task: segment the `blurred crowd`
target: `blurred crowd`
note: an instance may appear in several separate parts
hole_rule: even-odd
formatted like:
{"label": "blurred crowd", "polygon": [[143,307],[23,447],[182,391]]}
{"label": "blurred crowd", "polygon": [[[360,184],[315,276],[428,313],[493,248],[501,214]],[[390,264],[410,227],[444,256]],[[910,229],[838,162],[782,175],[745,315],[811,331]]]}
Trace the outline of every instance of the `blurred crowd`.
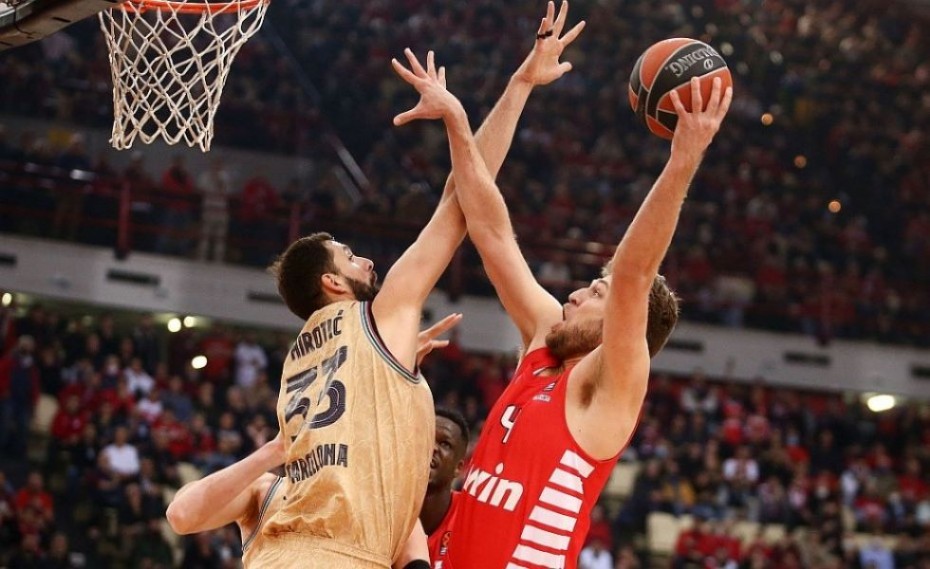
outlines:
{"label": "blurred crowd", "polygon": [[[926,405],[911,404],[883,414],[872,413],[860,398],[768,387],[761,381],[751,386],[709,382],[699,371],[685,381],[659,377],[652,378],[643,418],[624,459],[638,461],[642,465],[630,496],[615,522],[621,534],[642,531],[648,514],[657,511],[677,515],[690,514],[697,520],[696,527],[680,536],[678,546],[681,566],[732,567],[726,563],[747,562],[746,567],[858,567],[861,552],[846,538],[853,533],[896,536],[896,551],[886,554],[897,561],[880,567],[923,567],[930,562],[930,454],[930,414]],[[806,529],[801,543],[788,539],[774,547],[760,539],[752,543],[732,544],[732,526],[741,521],[783,526],[790,537],[801,527]],[[720,548],[727,551],[710,565],[689,565],[697,560],[721,555]],[[759,548],[767,563],[753,561]]]}
{"label": "blurred crowd", "polygon": [[[532,96],[499,181],[534,269],[556,293],[590,278],[608,250],[587,245],[616,243],[663,163],[668,147],[636,124],[626,104],[628,73],[638,54],[654,41],[673,36],[699,37],[715,45],[729,62],[735,78],[737,100],[692,189],[673,248],[662,270],[686,300],[685,317],[714,323],[808,333],[822,340],[853,338],[928,346],[930,337],[930,265],[920,261],[930,255],[930,142],[921,126],[930,123],[930,49],[927,22],[895,2],[701,0],[687,3],[606,0],[573,5],[570,20],[586,19],[589,27],[566,55],[575,71]],[[496,2],[327,0],[275,0],[267,30],[246,44],[236,61],[217,116],[216,143],[289,153],[319,142],[317,119],[324,114],[363,168],[370,183],[356,202],[347,199],[332,174],[323,174],[308,188],[272,188],[272,193],[301,208],[295,219],[278,212],[260,234],[269,242],[281,242],[287,220],[298,219],[302,232],[353,221],[343,232],[372,245],[371,257],[390,261],[414,235],[440,193],[448,168],[444,139],[437,128],[391,128],[391,116],[413,104],[415,94],[390,73],[388,60],[408,45],[420,52],[432,47],[449,70],[450,89],[461,97],[476,127],[530,47],[543,7],[539,1]],[[93,23],[82,23],[37,44],[3,54],[0,63],[0,112],[53,118],[81,125],[104,126],[110,122],[109,70],[101,34]],[[227,233],[198,212],[202,202],[180,213],[155,200],[150,221],[186,228],[195,244],[160,244],[165,252],[201,253],[205,235],[215,242],[211,255],[223,257]],[[272,47],[282,37],[318,91],[315,105],[292,78],[288,55]],[[490,293],[470,250],[463,285],[465,292]],[[153,192],[170,192],[169,182],[150,172]],[[264,263],[273,246],[249,259],[236,254],[231,259]],[[154,237],[135,242],[142,249],[158,246]],[[364,236],[352,227],[371,228]]]}
{"label": "blurred crowd", "polygon": [[[178,558],[162,531],[165,506],[191,466],[206,474],[235,462],[276,434],[275,406],[281,368],[290,341],[287,335],[236,330],[220,325],[187,327],[171,334],[149,315],[99,314],[93,317],[69,317],[35,304],[25,310],[2,309],[0,324],[0,472],[0,565],[13,569],[29,567],[236,567],[241,554],[239,534],[231,527],[182,540]],[[637,568],[646,552],[637,546],[653,511],[693,516],[697,523],[680,537],[678,563],[683,567],[826,567],[802,559],[842,560],[842,567],[856,567],[861,551],[843,539],[850,531],[894,535],[897,545],[886,553],[902,569],[930,562],[930,418],[926,403],[912,403],[878,415],[837,394],[809,393],[708,379],[697,372],[689,378],[653,377],[640,427],[622,460],[640,466],[632,491],[624,502],[597,508],[585,559]],[[464,352],[454,338],[450,346],[428,357],[423,369],[432,386],[437,403],[461,410],[475,433],[515,367],[515,356],[490,356]],[[741,543],[727,529],[740,520],[809,529],[802,543],[790,536],[777,544]],[[44,399],[58,405],[46,432],[29,428]],[[205,365],[193,368],[194,355],[205,355]]]}

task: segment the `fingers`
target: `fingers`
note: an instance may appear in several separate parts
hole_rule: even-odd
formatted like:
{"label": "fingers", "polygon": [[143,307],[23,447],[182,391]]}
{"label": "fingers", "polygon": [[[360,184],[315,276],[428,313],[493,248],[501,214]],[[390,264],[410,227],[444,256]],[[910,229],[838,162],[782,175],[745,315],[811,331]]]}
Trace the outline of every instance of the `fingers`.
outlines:
{"label": "fingers", "polygon": [[461,322],[463,316],[459,313],[454,313],[445,317],[422,332],[427,338],[432,339],[446,332]]}
{"label": "fingers", "polygon": [[692,90],[691,106],[692,112],[701,112],[703,109],[703,97],[702,97],[700,80],[696,77],[691,77],[691,92]]}
{"label": "fingers", "polygon": [[558,65],[559,74],[562,75],[571,71],[573,67],[572,68],[572,64],[569,62],[563,62]]}
{"label": "fingers", "polygon": [[399,114],[394,117],[393,122],[394,126],[401,126],[419,118],[419,105],[414,108]]}
{"label": "fingers", "polygon": [[669,94],[670,99],[677,114],[679,118],[684,117],[688,112],[685,108],[681,101],[680,97],[677,91],[673,89]]}
{"label": "fingers", "polygon": [[544,16],[541,20],[539,28],[537,32],[537,41],[539,41],[539,36],[543,35],[546,31],[548,27],[547,20]]}
{"label": "fingers", "polygon": [[442,87],[445,88],[446,86],[446,69],[443,65],[439,68],[438,75],[438,80]]}
{"label": "fingers", "polygon": [[[568,4],[567,0],[563,0],[558,15],[555,20],[553,27],[554,36],[557,38],[560,36],[565,24],[567,19],[568,9]],[[550,1],[550,8],[552,4]]]}
{"label": "fingers", "polygon": [[721,102],[722,81],[720,77],[715,77],[712,82],[712,91],[705,112],[710,116],[715,117]]}
{"label": "fingers", "polygon": [[733,87],[728,87],[724,93],[722,102],[717,110],[717,114],[716,117],[721,121],[727,113],[730,107],[733,97]]}
{"label": "fingers", "polygon": [[432,349],[443,348],[448,346],[450,342],[449,340],[432,340],[431,343],[431,347]]}
{"label": "fingers", "polygon": [[413,84],[419,79],[409,70],[400,63],[396,58],[392,58],[391,62],[392,66],[397,74],[408,83]]}
{"label": "fingers", "polygon": [[427,72],[429,76],[435,78],[437,75],[435,65],[435,55],[433,50],[429,50],[427,54]]}
{"label": "fingers", "polygon": [[582,21],[577,24],[562,37],[560,41],[563,47],[564,48],[571,44],[578,36],[585,27],[586,23],[585,21]]}
{"label": "fingers", "polygon": [[543,33],[552,28],[554,22],[555,16],[555,8],[554,1],[550,0],[547,4],[547,11],[546,16],[544,20],[545,27],[540,31]]}
{"label": "fingers", "polygon": [[427,75],[426,71],[424,69],[410,48],[405,48],[404,52],[408,60],[411,69],[415,75],[419,77],[423,77]]}

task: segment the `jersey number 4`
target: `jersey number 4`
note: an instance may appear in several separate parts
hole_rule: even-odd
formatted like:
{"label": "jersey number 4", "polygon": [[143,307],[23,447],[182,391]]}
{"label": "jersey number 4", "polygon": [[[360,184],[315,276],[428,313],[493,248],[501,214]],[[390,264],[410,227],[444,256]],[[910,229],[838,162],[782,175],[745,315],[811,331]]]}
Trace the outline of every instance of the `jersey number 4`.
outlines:
{"label": "jersey number 4", "polygon": [[510,436],[518,415],[520,411],[520,407],[513,405],[509,405],[504,411],[501,417],[500,422],[505,431],[502,442],[506,444]]}
{"label": "jersey number 4", "polygon": [[[289,422],[292,418],[299,415],[305,419],[304,424],[313,429],[320,428],[333,424],[344,414],[346,407],[346,389],[345,384],[335,378],[335,374],[347,359],[349,349],[345,346],[341,346],[333,355],[326,359],[317,367],[311,368],[286,380],[287,394],[292,394],[285,410],[285,421]],[[310,421],[305,420],[311,406],[311,398],[302,395],[317,379],[321,373],[326,377],[326,381],[317,401],[316,406],[322,405],[324,399],[328,399],[328,407],[313,415]]]}

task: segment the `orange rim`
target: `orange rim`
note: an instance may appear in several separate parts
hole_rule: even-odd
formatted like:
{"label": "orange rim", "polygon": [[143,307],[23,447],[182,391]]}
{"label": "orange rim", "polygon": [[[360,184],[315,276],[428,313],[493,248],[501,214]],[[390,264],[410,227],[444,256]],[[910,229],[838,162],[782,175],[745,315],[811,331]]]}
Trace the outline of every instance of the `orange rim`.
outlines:
{"label": "orange rim", "polygon": [[271,0],[235,0],[224,2],[189,2],[165,0],[127,0],[119,5],[120,9],[129,12],[143,13],[150,10],[164,11],[190,14],[207,13],[214,14],[252,9],[262,4],[268,4]]}

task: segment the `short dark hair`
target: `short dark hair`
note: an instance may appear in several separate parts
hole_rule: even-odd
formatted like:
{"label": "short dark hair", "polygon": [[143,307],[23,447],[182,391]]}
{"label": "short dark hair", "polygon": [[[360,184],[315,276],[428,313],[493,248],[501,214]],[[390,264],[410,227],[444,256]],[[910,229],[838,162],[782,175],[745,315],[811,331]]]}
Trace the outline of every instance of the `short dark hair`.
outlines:
{"label": "short dark hair", "polygon": [[268,270],[275,277],[278,291],[290,311],[303,320],[307,320],[316,311],[328,304],[321,280],[323,274],[337,272],[332,251],[324,245],[334,239],[329,233],[319,232],[301,238],[292,243],[273,263]]}
{"label": "short dark hair", "polygon": [[[665,277],[657,274],[653,282],[649,296],[649,307],[646,336],[650,358],[654,357],[662,350],[671,334],[677,324],[680,312],[680,298],[668,287]],[[613,259],[602,268],[602,276],[608,276],[612,274],[613,266]]]}
{"label": "short dark hair", "polygon": [[467,422],[463,415],[456,410],[444,407],[438,406],[435,409],[435,413],[437,417],[443,417],[455,423],[459,428],[462,436],[463,448],[467,449],[470,438],[470,430]]}

